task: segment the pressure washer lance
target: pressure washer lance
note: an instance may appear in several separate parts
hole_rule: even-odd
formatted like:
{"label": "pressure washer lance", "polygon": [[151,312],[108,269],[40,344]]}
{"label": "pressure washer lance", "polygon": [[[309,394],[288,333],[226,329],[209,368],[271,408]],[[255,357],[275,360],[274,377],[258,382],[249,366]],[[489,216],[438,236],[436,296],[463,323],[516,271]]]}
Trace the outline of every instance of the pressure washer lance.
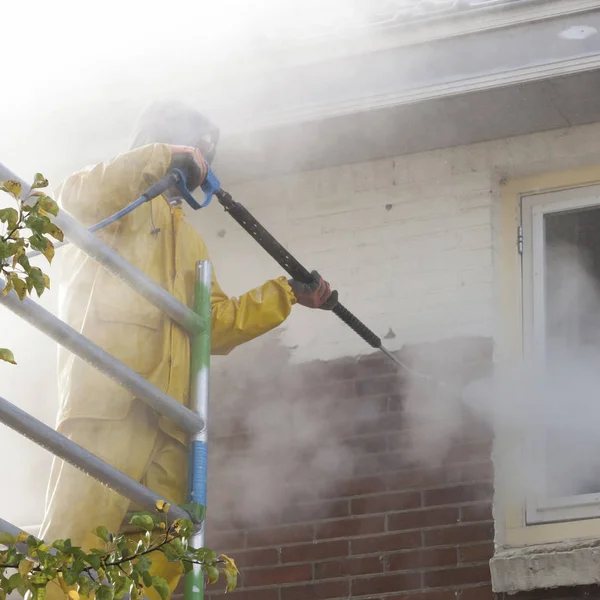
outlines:
{"label": "pressure washer lance", "polygon": [[[244,206],[234,200],[229,193],[220,188],[214,192],[220,204],[224,207],[225,211],[233,217],[292,278],[299,282],[309,284],[315,280],[309,271],[276,240],[256,219]],[[339,302],[332,308],[332,312],[372,347],[382,352],[398,366],[418,378],[434,381],[434,378],[424,374],[415,372],[402,362],[383,345],[382,340],[351,312]]]}
{"label": "pressure washer lance", "polygon": [[[243,205],[233,200],[232,196],[222,188],[213,173],[209,170],[210,183],[202,187],[207,197],[213,193],[228,214],[232,216],[286,272],[296,281],[309,284],[314,281],[312,274],[273,237]],[[429,382],[454,394],[460,394],[460,389],[456,386],[431,375],[413,370],[384,346],[381,339],[341,303],[337,303],[331,310],[340,319],[372,347],[380,351],[393,362],[407,373],[418,379]]]}

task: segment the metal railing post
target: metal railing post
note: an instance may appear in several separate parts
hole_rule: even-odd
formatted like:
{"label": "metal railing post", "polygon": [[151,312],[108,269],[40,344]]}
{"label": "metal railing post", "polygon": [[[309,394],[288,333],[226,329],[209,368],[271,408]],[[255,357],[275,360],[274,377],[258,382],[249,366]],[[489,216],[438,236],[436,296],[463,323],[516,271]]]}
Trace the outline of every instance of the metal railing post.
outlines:
{"label": "metal railing post", "polygon": [[[212,270],[210,262],[205,260],[196,263],[194,297],[194,310],[206,325],[203,332],[191,335],[190,401],[188,405],[204,424],[204,428],[196,433],[191,440],[188,489],[189,502],[198,503],[206,507],[207,485],[207,426],[208,420],[210,353],[211,349],[211,331],[210,326]],[[202,600],[204,595],[204,574],[200,565],[194,565],[192,570],[186,574],[184,584],[184,600]],[[199,526],[191,541],[193,548],[204,548],[206,513],[203,521]]]}

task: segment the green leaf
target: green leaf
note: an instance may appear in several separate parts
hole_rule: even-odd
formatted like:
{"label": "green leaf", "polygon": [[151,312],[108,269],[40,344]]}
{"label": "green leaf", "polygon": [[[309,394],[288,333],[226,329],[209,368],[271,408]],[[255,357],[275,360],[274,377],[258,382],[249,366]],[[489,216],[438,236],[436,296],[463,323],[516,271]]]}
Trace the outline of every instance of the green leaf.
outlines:
{"label": "green leaf", "polygon": [[150,532],[155,529],[155,524],[154,520],[151,516],[143,514],[137,514],[132,517],[130,522],[131,524],[144,530]]}
{"label": "green leaf", "polygon": [[101,585],[96,592],[96,600],[114,600],[114,590],[110,587],[103,585]]}
{"label": "green leaf", "polygon": [[16,258],[19,265],[28,273],[29,273],[32,267],[28,258],[25,253],[25,250],[22,246],[18,253],[16,253],[14,258]]}
{"label": "green leaf", "polygon": [[22,585],[23,581],[22,577],[19,573],[15,573],[9,578],[8,583],[8,588],[9,593],[17,589]]}
{"label": "green leaf", "polygon": [[192,519],[193,522],[198,523],[204,519],[206,511],[206,507],[198,503],[187,503],[179,506],[188,513]]}
{"label": "green leaf", "polygon": [[49,184],[48,180],[40,173],[36,173],[35,178],[34,176],[34,181],[31,187],[34,189],[47,187]]}
{"label": "green leaf", "polygon": [[200,548],[192,551],[191,555],[198,561],[205,564],[211,563],[216,560],[216,553],[208,548]]}
{"label": "green leaf", "polygon": [[[4,348],[0,348],[0,361],[8,362],[9,363],[15,365],[17,364],[14,357],[13,353],[8,349]],[[0,544],[8,545],[7,542],[2,541],[3,536],[11,536],[7,533],[0,533]],[[12,535],[12,541],[8,543],[13,544],[15,540]]]}
{"label": "green leaf", "polygon": [[[5,532],[0,532],[0,544],[3,545],[7,546],[15,544],[16,540],[16,539],[12,534]],[[2,354],[3,350],[0,350],[0,359],[5,360],[7,360],[2,358]],[[9,352],[11,351],[8,351],[4,350],[4,351]]]}
{"label": "green leaf", "polygon": [[19,182],[12,180],[7,180],[0,183],[0,190],[10,194],[15,198],[18,198],[20,195],[22,190],[22,186]]}
{"label": "green leaf", "polygon": [[165,544],[160,549],[163,553],[169,562],[178,562],[181,558],[179,554],[170,544]]}
{"label": "green leaf", "polygon": [[163,577],[155,576],[151,578],[151,584],[161,598],[161,600],[166,600],[170,597],[171,593],[169,586],[167,582]]}
{"label": "green leaf", "polygon": [[33,249],[41,252],[45,249],[49,241],[41,235],[37,233],[35,233],[27,239],[29,243]]}
{"label": "green leaf", "polygon": [[18,211],[13,208],[5,208],[0,210],[0,222],[7,223],[9,229],[14,229],[17,225],[19,221],[19,216]]}
{"label": "green leaf", "polygon": [[108,529],[104,526],[99,526],[93,530],[93,534],[101,540],[105,542],[108,542]]}
{"label": "green leaf", "polygon": [[32,267],[28,277],[26,279],[27,285],[30,292],[32,288],[35,290],[38,296],[41,296],[46,288],[46,283],[43,272],[37,267]]}
{"label": "green leaf", "polygon": [[139,574],[143,574],[144,572],[149,571],[152,564],[151,560],[146,556],[141,556],[136,562],[134,566],[134,572],[137,572]]}
{"label": "green leaf", "polygon": [[98,571],[101,567],[101,560],[100,556],[91,554],[87,556],[87,561],[94,570]]}
{"label": "green leaf", "polygon": [[78,580],[79,589],[80,595],[89,596],[93,588],[93,583],[91,579],[82,575]]}
{"label": "green leaf", "polygon": [[128,592],[132,582],[130,578],[123,576],[122,576],[115,578],[114,585],[115,600],[119,600],[125,596]]}
{"label": "green leaf", "polygon": [[44,233],[44,228],[47,223],[47,218],[34,214],[30,216],[25,220],[25,226],[33,232],[40,234],[40,235]]}
{"label": "green leaf", "polygon": [[153,580],[152,576],[148,571],[144,571],[142,574],[142,579],[145,586],[148,587],[152,586]]}
{"label": "green leaf", "polygon": [[39,207],[46,212],[54,216],[58,216],[59,209],[58,204],[48,196],[42,196],[38,202]]}

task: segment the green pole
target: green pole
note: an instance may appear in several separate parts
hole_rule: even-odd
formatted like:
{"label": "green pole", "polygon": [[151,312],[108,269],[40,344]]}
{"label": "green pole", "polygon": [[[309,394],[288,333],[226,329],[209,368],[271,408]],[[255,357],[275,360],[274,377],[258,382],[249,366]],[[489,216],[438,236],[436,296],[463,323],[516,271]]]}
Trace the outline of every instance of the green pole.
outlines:
{"label": "green pole", "polygon": [[[207,261],[199,261],[195,267],[194,310],[201,318],[205,326],[202,332],[191,336],[190,409],[201,417],[205,427],[191,439],[188,485],[188,499],[190,503],[197,503],[206,507],[207,483],[207,435],[208,415],[211,325],[210,304],[212,276],[211,262]],[[205,579],[201,567],[195,564],[193,569],[186,574],[184,584],[184,600],[203,600]],[[191,541],[194,548],[205,547],[205,519],[199,526]]]}

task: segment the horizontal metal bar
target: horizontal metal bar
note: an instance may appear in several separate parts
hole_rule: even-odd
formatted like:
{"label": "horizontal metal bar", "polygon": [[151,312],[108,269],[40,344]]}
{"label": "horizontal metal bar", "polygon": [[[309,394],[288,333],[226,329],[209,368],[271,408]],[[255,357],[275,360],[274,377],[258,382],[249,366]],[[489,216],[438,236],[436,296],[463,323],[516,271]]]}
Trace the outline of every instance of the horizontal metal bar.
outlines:
{"label": "horizontal metal bar", "polygon": [[[62,230],[66,238],[83,251],[98,262],[110,272],[122,280],[134,290],[166,314],[183,328],[190,333],[201,333],[205,327],[203,320],[193,311],[170,294],[149,277],[143,273],[105,244],[94,234],[90,232],[62,209],[54,219],[55,224]],[[21,183],[24,196],[28,193],[31,186],[0,162],[0,181],[11,179]]]}
{"label": "horizontal metal bar", "polygon": [[[156,502],[160,500],[168,500],[155,493],[90,452],[78,445],[5,399],[0,396],[0,421],[60,458],[66,461],[132,501],[151,511],[156,510]],[[171,505],[169,512],[170,518],[190,518],[186,512],[175,505]]]}
{"label": "horizontal metal bar", "polygon": [[0,532],[4,533],[8,533],[16,537],[20,534],[23,530],[0,518]]}
{"label": "horizontal metal bar", "polygon": [[[65,323],[28,297],[21,301],[15,292],[11,292],[5,296],[0,295],[0,305],[4,306],[91,365],[129,391],[137,398],[161,414],[170,419],[186,432],[192,434],[202,430],[205,425],[202,418],[172,398]],[[0,290],[5,286],[5,280],[0,277]]]}

